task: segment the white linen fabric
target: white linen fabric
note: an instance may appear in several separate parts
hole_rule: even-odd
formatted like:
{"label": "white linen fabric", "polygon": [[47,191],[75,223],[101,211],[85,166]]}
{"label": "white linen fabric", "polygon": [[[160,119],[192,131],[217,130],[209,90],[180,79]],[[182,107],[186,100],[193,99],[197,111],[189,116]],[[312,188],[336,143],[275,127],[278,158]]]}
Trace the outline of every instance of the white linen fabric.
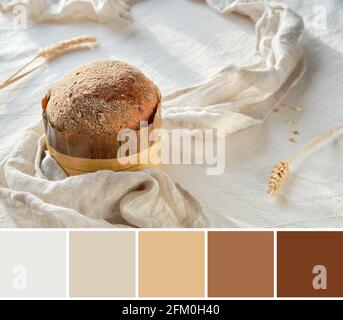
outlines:
{"label": "white linen fabric", "polygon": [[[252,113],[253,108],[248,104],[248,114],[243,108],[235,110],[229,100],[223,101],[238,118],[246,117],[246,126],[260,122],[268,113],[275,101],[290,89],[291,93],[281,100],[287,107],[281,107],[279,113],[272,113],[261,125],[253,126],[230,135],[226,152],[227,168],[221,176],[206,176],[206,167],[196,165],[166,166],[165,173],[195,195],[214,223],[218,227],[343,227],[343,203],[342,199],[343,153],[340,139],[323,146],[292,168],[292,179],[279,198],[273,198],[266,194],[266,186],[271,168],[276,162],[289,156],[309,141],[342,122],[341,112],[343,97],[343,42],[343,4],[341,0],[279,0],[286,6],[299,13],[305,21],[306,31],[304,52],[308,59],[306,75],[296,83],[296,73],[282,75],[289,78],[284,84],[285,90],[273,91],[278,86],[273,83],[270,100],[266,99],[264,104],[257,103],[256,113]],[[0,40],[2,44],[0,64],[3,79],[22,65],[41,48],[52,43],[84,34],[98,37],[99,46],[95,50],[69,54],[51,63],[44,69],[0,92],[0,161],[4,163],[16,144],[22,139],[23,131],[37,123],[41,116],[38,102],[50,84],[68,71],[83,63],[98,59],[114,59],[125,60],[141,69],[158,84],[164,96],[175,102],[172,92],[182,93],[181,88],[191,88],[208,83],[209,75],[221,75],[226,65],[237,66],[250,66],[257,62],[253,56],[256,46],[256,36],[248,20],[234,14],[219,14],[205,6],[201,1],[175,0],[148,0],[136,3],[132,8],[132,24],[125,29],[114,29],[104,24],[94,23],[34,23],[24,30],[17,30],[13,27],[10,14],[5,18],[0,15]],[[20,201],[27,192],[2,188],[3,196],[0,202],[4,209],[10,203],[12,212],[18,211],[18,218],[26,202]],[[48,204],[36,197],[30,212],[37,213],[43,222],[48,215],[42,214],[41,205],[53,216],[67,212],[67,208]],[[299,125],[293,128],[300,131],[296,145],[288,141],[292,128],[287,125],[289,119],[299,120]],[[188,102],[182,107],[197,107],[200,112],[209,112],[205,105],[191,104],[187,93],[176,96]],[[234,2],[223,1],[211,2],[217,12],[232,6]],[[14,226],[20,224],[9,220],[11,213],[3,216],[1,225]],[[170,126],[185,126],[169,112]],[[71,216],[70,220],[65,216],[60,226],[76,224]],[[304,106],[304,113],[293,112],[290,106]],[[281,18],[292,13],[287,9],[273,11],[281,14]],[[272,47],[280,38],[276,35],[272,41]],[[178,106],[166,100],[171,109]],[[302,64],[298,64],[293,71],[300,71]],[[101,219],[95,219],[101,226],[105,222]],[[88,219],[83,214],[77,220]],[[270,69],[277,71],[278,63]],[[267,44],[265,54],[270,51]],[[217,102],[211,102],[216,109]]]}
{"label": "white linen fabric", "polygon": [[114,172],[105,170],[83,175],[68,177],[53,158],[46,153],[43,125],[41,124],[35,128],[27,131],[22,141],[16,147],[5,162],[1,164],[0,195],[0,226],[5,227],[100,227],[119,226],[152,227],[210,227],[211,223],[200,205],[190,194],[174,183],[162,170],[148,169],[137,172]]}
{"label": "white linen fabric", "polygon": [[78,20],[85,19],[93,21],[97,21],[103,23],[115,23],[122,20],[129,20],[130,16],[129,7],[124,0],[102,0],[98,1],[94,0],[64,0],[60,1],[38,0],[9,0],[11,1],[0,2],[0,9],[4,12],[8,12],[13,11],[16,6],[21,5],[25,6],[29,18],[37,22],[50,21]]}
{"label": "white linen fabric", "polygon": [[237,13],[244,15],[253,20],[256,25],[256,63],[245,67],[231,65],[227,66],[210,80],[198,85],[188,88],[182,89],[163,98],[163,117],[166,127],[178,127],[194,129],[210,128],[223,129],[229,134],[259,123],[265,119],[275,104],[279,102],[297,82],[305,72],[305,59],[303,53],[303,41],[304,25],[301,17],[280,3],[270,2],[262,0],[251,1],[247,0],[207,0],[208,4],[222,14]]}

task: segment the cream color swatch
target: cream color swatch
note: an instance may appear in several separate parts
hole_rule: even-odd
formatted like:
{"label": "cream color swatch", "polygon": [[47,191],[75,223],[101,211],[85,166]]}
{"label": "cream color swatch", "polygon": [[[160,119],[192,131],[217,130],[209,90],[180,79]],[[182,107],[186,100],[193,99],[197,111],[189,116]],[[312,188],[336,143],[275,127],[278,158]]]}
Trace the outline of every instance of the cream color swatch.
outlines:
{"label": "cream color swatch", "polygon": [[79,231],[75,232],[70,232],[69,240],[70,248],[70,296],[75,297],[133,297],[135,294],[135,235],[133,232],[121,231],[104,231],[100,232],[86,231]]}
{"label": "cream color swatch", "polygon": [[139,232],[139,296],[144,297],[200,297],[204,296],[204,268],[205,264],[204,257],[204,232],[167,232]]}

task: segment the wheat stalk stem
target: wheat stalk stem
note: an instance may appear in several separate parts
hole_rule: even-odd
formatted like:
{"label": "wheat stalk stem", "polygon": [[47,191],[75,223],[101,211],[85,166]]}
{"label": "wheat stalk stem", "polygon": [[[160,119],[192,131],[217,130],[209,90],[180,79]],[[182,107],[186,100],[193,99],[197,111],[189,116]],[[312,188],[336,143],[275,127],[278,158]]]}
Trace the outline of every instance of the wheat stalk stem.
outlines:
{"label": "wheat stalk stem", "polygon": [[317,138],[303,148],[288,159],[293,160],[304,154],[310,150],[314,147],[322,142],[323,142],[329,138],[335,133],[341,129],[343,129],[343,124],[342,124],[333,129],[332,129],[323,135]]}
{"label": "wheat stalk stem", "polygon": [[26,68],[35,61],[40,58],[46,58],[47,61],[53,59],[66,52],[79,47],[84,44],[88,43],[95,43],[97,38],[91,37],[77,37],[71,39],[56,43],[44,49],[41,49],[37,54],[37,55],[30,60],[13,74],[8,78],[1,83],[0,84],[0,89],[1,89],[9,85],[18,80],[31,73],[37,69],[45,63],[41,64],[20,75],[19,74]]}
{"label": "wheat stalk stem", "polygon": [[43,63],[29,70],[22,74],[15,77],[13,77],[7,81],[0,84],[0,89],[4,88],[20,79],[33,72],[45,64]]}
{"label": "wheat stalk stem", "polygon": [[290,166],[293,161],[306,153],[319,144],[323,142],[329,138],[335,133],[343,128],[343,124],[333,129],[330,130],[323,135],[317,138],[303,148],[299,151],[287,159],[279,162],[273,167],[271,176],[268,183],[268,187],[267,192],[272,195],[275,195],[279,193],[285,181],[290,173]]}
{"label": "wheat stalk stem", "polygon": [[36,56],[33,58],[28,62],[24,65],[18,70],[7,79],[3,82],[5,83],[8,82],[17,75],[28,66],[40,57],[38,56]]}

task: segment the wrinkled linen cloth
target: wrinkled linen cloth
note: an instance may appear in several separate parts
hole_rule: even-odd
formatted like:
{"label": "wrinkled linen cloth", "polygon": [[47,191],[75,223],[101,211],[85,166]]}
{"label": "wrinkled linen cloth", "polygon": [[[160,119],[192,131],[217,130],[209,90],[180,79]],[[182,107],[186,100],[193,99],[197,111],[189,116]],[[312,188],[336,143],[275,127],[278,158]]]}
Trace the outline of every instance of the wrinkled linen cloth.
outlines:
{"label": "wrinkled linen cloth", "polygon": [[222,14],[237,13],[248,17],[255,23],[256,39],[256,63],[245,67],[232,65],[227,66],[210,80],[195,86],[179,90],[163,98],[163,117],[165,125],[173,128],[178,127],[194,129],[201,128],[207,128],[224,129],[229,134],[262,122],[268,116],[274,105],[280,101],[304,74],[306,67],[303,51],[303,41],[304,27],[302,18],[287,7],[279,3],[260,0],[253,1],[245,0],[206,0],[208,4]]}
{"label": "wrinkled linen cloth", "polygon": [[103,0],[99,1],[93,0],[75,0],[71,1],[67,0],[58,1],[40,0],[11,0],[0,3],[0,9],[4,12],[10,12],[16,9],[16,5],[19,12],[20,8],[18,5],[22,5],[26,7],[28,17],[33,20],[38,22],[51,21],[79,20],[86,19],[92,21],[97,21],[101,23],[112,23],[123,22],[126,20],[130,20],[130,14],[129,7],[124,0]]}
{"label": "wrinkled linen cloth", "polygon": [[[209,227],[213,225],[205,211],[191,195],[180,187],[174,184],[166,174],[159,170],[148,170],[130,173],[117,173],[105,171],[74,177],[66,177],[53,159],[46,155],[42,159],[43,149],[39,127],[27,132],[24,138],[1,164],[0,213],[0,227],[101,227],[122,225],[144,227]],[[256,24],[256,63],[247,67],[227,66],[210,80],[198,85],[179,90],[164,97],[162,105],[163,111],[164,125],[169,128],[216,128],[225,129],[229,134],[263,121],[273,106],[294,86],[305,70],[302,46],[303,23],[301,17],[281,4],[262,1],[252,1],[244,0],[228,1],[206,1],[209,5],[222,14],[236,12],[250,17]],[[73,7],[69,7],[68,18],[73,17]],[[53,16],[46,16],[46,21],[54,20]],[[33,6],[33,2],[26,3]]]}
{"label": "wrinkled linen cloth", "polygon": [[0,227],[9,227],[117,227],[125,226],[146,227],[207,227],[212,225],[206,214],[199,204],[189,193],[173,182],[162,170],[148,169],[137,172],[114,172],[105,170],[83,175],[68,177],[53,158],[47,154],[43,132],[43,124],[26,132],[22,141],[18,144],[5,162],[1,164],[0,184],[7,188],[0,188]]}

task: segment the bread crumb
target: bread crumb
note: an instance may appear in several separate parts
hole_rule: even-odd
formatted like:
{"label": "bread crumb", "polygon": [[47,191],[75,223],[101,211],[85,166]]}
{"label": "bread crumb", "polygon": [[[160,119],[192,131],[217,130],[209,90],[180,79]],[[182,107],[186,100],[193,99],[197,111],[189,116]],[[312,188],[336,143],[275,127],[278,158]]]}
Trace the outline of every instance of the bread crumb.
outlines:
{"label": "bread crumb", "polygon": [[292,107],[292,111],[293,110],[297,112],[303,112],[304,110],[304,108],[300,107]]}
{"label": "bread crumb", "polygon": [[288,125],[293,126],[291,125],[296,125],[300,122],[298,120],[294,120],[290,119],[292,120],[288,120]]}
{"label": "bread crumb", "polygon": [[280,108],[278,107],[276,107],[274,108],[273,109],[274,112],[279,112],[280,110]]}
{"label": "bread crumb", "polygon": [[298,141],[294,138],[289,138],[289,141],[293,143],[296,143]]}
{"label": "bread crumb", "polygon": [[292,133],[293,134],[298,135],[301,133],[297,130],[293,130]]}

